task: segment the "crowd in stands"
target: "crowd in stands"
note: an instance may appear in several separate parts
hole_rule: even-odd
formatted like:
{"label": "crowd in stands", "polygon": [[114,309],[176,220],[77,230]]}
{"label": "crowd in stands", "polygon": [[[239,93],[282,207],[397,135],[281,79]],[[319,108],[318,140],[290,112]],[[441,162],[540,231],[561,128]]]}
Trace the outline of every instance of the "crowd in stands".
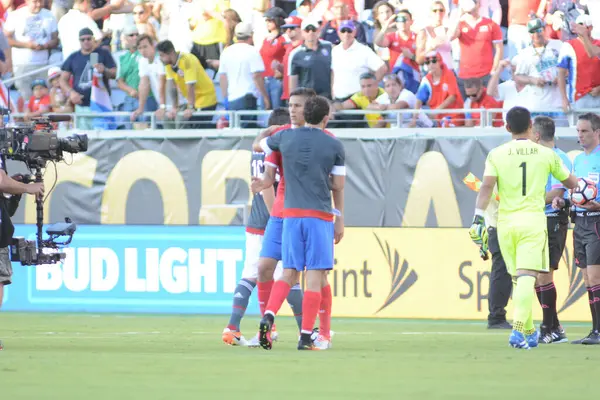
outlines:
{"label": "crowd in stands", "polygon": [[[224,119],[198,111],[231,110],[269,110],[285,106],[291,91],[298,87],[308,87],[331,100],[334,110],[366,110],[363,115],[337,113],[331,124],[335,127],[433,127],[478,126],[483,119],[481,109],[507,109],[518,104],[536,111],[553,110],[551,116],[562,119],[570,110],[600,108],[600,0],[305,0],[0,0],[0,72],[5,85],[0,86],[0,105],[26,114],[25,119],[48,113],[127,111],[130,116],[108,120],[91,119],[79,127],[112,129],[146,123],[150,112],[167,127],[207,128],[228,126]],[[249,128],[261,123],[255,116],[245,116],[242,125]],[[504,124],[500,111],[491,122],[495,127]]]}

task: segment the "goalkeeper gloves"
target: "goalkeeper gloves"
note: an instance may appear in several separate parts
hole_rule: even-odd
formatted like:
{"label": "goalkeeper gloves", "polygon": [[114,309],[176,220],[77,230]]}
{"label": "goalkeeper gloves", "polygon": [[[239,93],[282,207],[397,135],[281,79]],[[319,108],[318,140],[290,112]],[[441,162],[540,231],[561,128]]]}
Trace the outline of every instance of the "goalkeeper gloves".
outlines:
{"label": "goalkeeper gloves", "polygon": [[486,261],[488,257],[488,233],[484,218],[482,215],[478,215],[476,214],[473,221],[469,231],[469,234],[473,242],[480,247],[480,256]]}

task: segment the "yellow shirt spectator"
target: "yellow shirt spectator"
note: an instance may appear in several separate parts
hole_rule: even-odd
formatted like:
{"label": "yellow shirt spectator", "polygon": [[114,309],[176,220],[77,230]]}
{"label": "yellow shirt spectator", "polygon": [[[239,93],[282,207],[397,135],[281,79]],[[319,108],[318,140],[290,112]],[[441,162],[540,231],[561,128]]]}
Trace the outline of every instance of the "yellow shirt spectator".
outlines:
{"label": "yellow shirt spectator", "polygon": [[[357,109],[366,109],[372,101],[365,95],[361,92],[357,92],[349,99],[355,104]],[[384,118],[381,114],[366,114],[365,116],[368,124],[370,128],[376,127],[378,122]],[[376,98],[385,93],[384,89],[378,87],[378,93]]]}
{"label": "yellow shirt spectator", "polygon": [[165,73],[167,80],[173,80],[183,97],[187,98],[187,84],[195,83],[195,102],[194,107],[198,110],[216,105],[217,101],[215,88],[213,83],[198,60],[194,55],[186,53],[180,53],[174,71],[171,65],[165,65]]}
{"label": "yellow shirt spectator", "polygon": [[220,16],[223,12],[229,8],[229,0],[197,0],[197,11],[194,16],[190,18],[190,24],[192,28],[192,39],[194,43],[204,46],[217,43],[225,43],[227,39],[227,31],[224,23]]}

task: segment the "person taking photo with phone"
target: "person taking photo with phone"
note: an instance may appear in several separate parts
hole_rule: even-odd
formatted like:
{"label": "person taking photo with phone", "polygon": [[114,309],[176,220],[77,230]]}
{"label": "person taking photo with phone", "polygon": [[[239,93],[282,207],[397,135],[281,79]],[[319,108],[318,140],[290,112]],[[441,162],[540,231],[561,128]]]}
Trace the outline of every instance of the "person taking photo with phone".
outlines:
{"label": "person taking photo with phone", "polygon": [[[93,82],[93,76],[94,70],[101,74],[105,87],[109,88],[109,79],[114,79],[116,76],[116,64],[110,52],[101,47],[95,48],[97,44],[94,38],[92,30],[88,28],[84,28],[79,32],[80,50],[71,54],[64,62],[61,68],[62,72],[60,80],[61,89],[75,106],[75,113],[87,113],[91,112],[90,105],[91,90]],[[78,125],[79,129],[90,130],[92,119],[84,119]]]}

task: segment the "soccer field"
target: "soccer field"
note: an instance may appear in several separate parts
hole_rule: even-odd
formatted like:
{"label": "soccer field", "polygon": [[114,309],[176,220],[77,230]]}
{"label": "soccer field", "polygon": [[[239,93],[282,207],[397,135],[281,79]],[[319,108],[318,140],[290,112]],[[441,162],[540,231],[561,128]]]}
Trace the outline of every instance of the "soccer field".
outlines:
{"label": "soccer field", "polygon": [[[221,332],[226,321],[225,316],[176,316],[0,313],[0,336],[6,348],[0,354],[0,398],[5,399],[268,399],[443,399],[516,399],[538,397],[548,399],[570,399],[596,395],[589,371],[595,370],[599,356],[597,347],[576,346],[571,344],[545,345],[529,351],[517,350],[507,347],[508,331],[487,331],[483,322],[465,322],[347,319],[334,319],[332,325],[336,333],[331,351],[300,352],[296,350],[297,329],[292,318],[277,318],[281,338],[271,351],[227,346],[221,343]],[[588,324],[567,324],[565,328],[571,340],[587,334]],[[251,336],[258,319],[248,316],[243,326],[247,337]]]}

